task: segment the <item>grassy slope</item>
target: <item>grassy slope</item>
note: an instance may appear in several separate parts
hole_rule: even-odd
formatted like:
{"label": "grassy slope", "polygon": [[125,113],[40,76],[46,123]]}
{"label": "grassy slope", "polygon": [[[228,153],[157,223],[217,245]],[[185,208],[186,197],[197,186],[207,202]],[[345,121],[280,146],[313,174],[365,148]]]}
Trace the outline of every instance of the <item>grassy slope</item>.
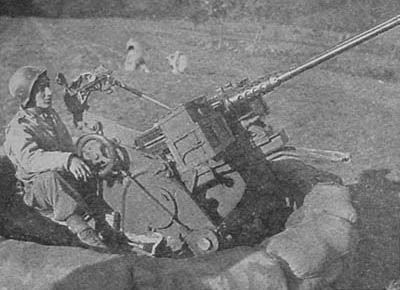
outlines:
{"label": "grassy slope", "polygon": [[[99,64],[103,64],[116,71],[117,76],[140,89],[155,95],[157,99],[173,106],[202,94],[213,92],[214,88],[230,80],[238,80],[245,77],[254,78],[262,74],[287,69],[294,63],[301,62],[341,39],[343,34],[327,31],[272,24],[267,27],[259,41],[254,43],[254,24],[245,22],[227,24],[226,45],[232,46],[237,52],[227,49],[218,51],[211,47],[216,37],[217,28],[211,24],[201,25],[195,29],[189,22],[166,20],[160,21],[121,19],[74,19],[54,20],[31,18],[20,19],[2,17],[0,21],[0,76],[2,100],[0,110],[0,127],[5,126],[7,121],[16,111],[16,104],[8,95],[6,83],[13,71],[21,65],[32,64],[43,64],[48,66],[51,74],[62,71],[70,78]],[[398,57],[400,30],[395,29],[364,45],[285,84],[266,97],[271,108],[270,122],[275,126],[286,127],[295,145],[352,152],[353,162],[348,165],[322,165],[327,169],[343,176],[354,192],[361,217],[360,228],[362,240],[356,262],[356,267],[339,286],[354,289],[380,289],[391,279],[395,279],[399,269],[398,224],[400,205],[400,184],[385,179],[385,173],[399,164],[400,102],[398,98],[400,87],[396,83],[400,75]],[[91,96],[91,111],[108,116],[122,124],[142,130],[149,127],[165,112],[161,109],[120,92],[110,96]],[[144,41],[148,44],[149,66],[152,74],[124,73],[120,68],[123,62],[125,42],[131,37]],[[177,76],[170,73],[164,56],[179,49],[189,56],[190,65],[186,74]],[[252,54],[244,49],[251,44],[256,44],[258,51]],[[61,97],[55,101],[58,108],[62,108]],[[56,94],[61,92],[55,87]]]}

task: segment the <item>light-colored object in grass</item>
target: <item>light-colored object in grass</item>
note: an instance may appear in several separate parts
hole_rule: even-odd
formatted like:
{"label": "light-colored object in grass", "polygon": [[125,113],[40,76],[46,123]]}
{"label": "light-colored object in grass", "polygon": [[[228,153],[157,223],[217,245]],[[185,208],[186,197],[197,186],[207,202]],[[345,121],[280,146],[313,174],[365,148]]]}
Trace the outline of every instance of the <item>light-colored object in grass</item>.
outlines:
{"label": "light-colored object in grass", "polygon": [[391,281],[387,288],[384,289],[387,290],[400,290],[400,279],[396,280]]}
{"label": "light-colored object in grass", "polygon": [[385,177],[389,180],[393,182],[400,182],[400,168],[397,166],[393,166],[390,171]]}
{"label": "light-colored object in grass", "polygon": [[147,73],[151,72],[150,71],[146,65],[144,57],[144,49],[143,45],[139,42],[134,40],[132,38],[127,42],[126,47],[127,55],[125,60],[124,67],[125,71],[137,71],[135,70],[141,71]]}
{"label": "light-colored object in grass", "polygon": [[169,64],[172,69],[172,73],[175,74],[183,73],[187,67],[188,65],[188,59],[186,55],[179,51],[175,51],[175,53],[169,55],[165,58],[167,59]]}

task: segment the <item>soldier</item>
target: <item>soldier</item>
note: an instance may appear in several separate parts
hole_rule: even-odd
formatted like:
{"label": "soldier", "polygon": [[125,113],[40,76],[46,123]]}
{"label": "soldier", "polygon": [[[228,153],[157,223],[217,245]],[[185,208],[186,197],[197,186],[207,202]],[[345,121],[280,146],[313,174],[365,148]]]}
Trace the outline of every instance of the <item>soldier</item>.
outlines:
{"label": "soldier", "polygon": [[97,233],[88,223],[88,219],[100,216],[103,206],[96,194],[96,184],[90,169],[83,160],[74,154],[75,150],[72,139],[60,117],[52,107],[52,93],[46,69],[32,66],[24,66],[17,70],[12,76],[9,82],[9,90],[11,95],[19,101],[20,109],[7,127],[4,148],[7,155],[16,168],[16,177],[24,184],[24,193],[23,200],[29,206],[34,208],[41,214],[57,222],[68,226],[71,231],[78,236],[81,242],[92,247],[107,248]]}

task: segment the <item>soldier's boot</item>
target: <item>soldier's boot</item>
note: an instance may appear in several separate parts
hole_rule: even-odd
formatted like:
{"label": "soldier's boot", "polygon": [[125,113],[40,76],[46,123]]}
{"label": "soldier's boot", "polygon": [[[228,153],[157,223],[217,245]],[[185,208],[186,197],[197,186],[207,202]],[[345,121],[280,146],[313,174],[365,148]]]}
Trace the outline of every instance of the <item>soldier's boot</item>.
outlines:
{"label": "soldier's boot", "polygon": [[67,218],[66,222],[68,227],[71,231],[72,232],[77,235],[77,236],[82,243],[90,247],[105,249],[109,248],[102,242],[102,241],[94,229],[90,227],[88,223],[84,221],[84,220],[81,215],[76,214],[74,214]]}

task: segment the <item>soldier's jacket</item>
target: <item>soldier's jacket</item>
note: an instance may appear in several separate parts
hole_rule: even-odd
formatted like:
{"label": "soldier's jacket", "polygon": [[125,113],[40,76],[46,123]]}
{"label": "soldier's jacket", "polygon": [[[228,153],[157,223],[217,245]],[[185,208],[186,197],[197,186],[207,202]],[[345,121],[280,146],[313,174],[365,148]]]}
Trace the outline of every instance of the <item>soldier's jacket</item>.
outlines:
{"label": "soldier's jacket", "polygon": [[16,167],[16,177],[25,182],[29,181],[38,174],[46,171],[55,170],[67,170],[67,164],[71,155],[75,150],[72,139],[61,119],[54,109],[45,110],[38,108],[31,108],[18,111],[6,129],[6,133],[4,147],[5,152]]}

